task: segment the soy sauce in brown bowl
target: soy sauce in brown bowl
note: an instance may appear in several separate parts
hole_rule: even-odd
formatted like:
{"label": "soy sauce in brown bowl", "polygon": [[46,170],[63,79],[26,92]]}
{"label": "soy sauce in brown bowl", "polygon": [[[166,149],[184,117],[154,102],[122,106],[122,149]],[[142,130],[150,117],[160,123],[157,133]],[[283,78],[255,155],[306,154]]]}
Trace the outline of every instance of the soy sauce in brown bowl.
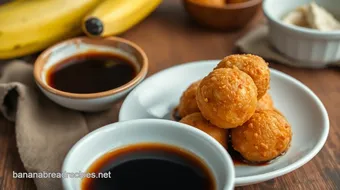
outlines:
{"label": "soy sauce in brown bowl", "polygon": [[44,95],[54,102],[64,107],[79,111],[92,112],[103,111],[111,108],[116,103],[122,99],[146,77],[148,69],[148,59],[144,51],[136,44],[128,40],[116,37],[98,38],[78,37],[63,41],[49,48],[39,55],[34,64],[34,78],[37,85]]}
{"label": "soy sauce in brown bowl", "polygon": [[[153,143],[143,143],[129,146],[107,153],[95,161],[90,167],[87,172],[90,173],[97,173],[97,178],[83,178],[81,188],[83,190],[136,190],[134,189],[156,190],[216,190],[216,185],[213,176],[208,167],[198,158],[194,155],[179,148],[168,145]],[[99,173],[106,174],[110,174],[105,178],[100,178]]]}
{"label": "soy sauce in brown bowl", "polygon": [[117,88],[131,81],[137,74],[137,66],[128,59],[123,56],[118,54],[98,52],[86,52],[88,53],[78,54],[68,58],[53,66],[47,71],[47,81],[48,85],[58,90],[71,93],[77,93],[82,94],[102,92]]}

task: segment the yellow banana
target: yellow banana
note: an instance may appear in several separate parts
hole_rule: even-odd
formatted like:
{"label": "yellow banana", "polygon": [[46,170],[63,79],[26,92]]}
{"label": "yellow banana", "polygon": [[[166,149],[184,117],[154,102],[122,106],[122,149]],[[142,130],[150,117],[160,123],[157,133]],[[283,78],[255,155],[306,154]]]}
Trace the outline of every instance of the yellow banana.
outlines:
{"label": "yellow banana", "polygon": [[49,39],[47,38],[41,40],[35,41],[25,44],[16,46],[9,50],[5,51],[0,51],[0,59],[7,59],[14,58],[31,54],[44,49],[47,47],[52,45],[56,43],[57,41],[73,37],[80,33],[78,29],[77,31],[79,32],[74,32],[67,34],[61,38],[60,39],[52,38]]}
{"label": "yellow banana", "polygon": [[18,1],[14,1],[0,6],[0,59],[5,59],[18,57],[39,51],[61,40],[77,35],[81,33],[81,21],[84,16],[98,4],[102,0],[35,0],[25,1],[22,0]]}
{"label": "yellow banana", "polygon": [[116,35],[124,32],[139,22],[150,14],[161,2],[161,0],[105,0],[94,9],[83,19],[82,26],[83,31],[89,36],[98,36],[103,37],[112,35]]}

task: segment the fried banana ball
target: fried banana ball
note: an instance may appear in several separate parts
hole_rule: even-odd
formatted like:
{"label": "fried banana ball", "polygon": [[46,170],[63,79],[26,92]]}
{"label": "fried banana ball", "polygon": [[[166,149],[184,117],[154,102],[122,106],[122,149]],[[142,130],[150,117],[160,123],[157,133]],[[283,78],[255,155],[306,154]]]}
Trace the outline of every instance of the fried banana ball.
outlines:
{"label": "fried banana ball", "polygon": [[201,80],[200,80],[191,84],[183,93],[180,99],[180,102],[178,108],[178,113],[181,118],[182,118],[192,113],[198,112],[200,111],[197,105],[196,98],[196,92],[198,87]]}
{"label": "fried banana ball", "polygon": [[235,67],[236,68],[223,68],[214,70],[202,80],[197,90],[196,100],[199,108],[203,116],[213,124],[221,128],[234,128],[244,123],[254,114],[257,103],[257,90],[253,80],[252,80],[250,76]]}
{"label": "fried banana ball", "polygon": [[289,147],[292,137],[292,133],[290,125],[286,119],[281,115],[274,111],[270,110],[256,112],[251,118],[251,119],[241,126],[237,128],[231,130],[231,137],[233,148],[237,151],[247,160],[253,162],[262,162],[269,161],[277,157],[286,151]]}
{"label": "fried banana ball", "polygon": [[266,92],[269,88],[270,77],[270,73],[268,65],[261,57],[255,55],[247,54],[237,54],[235,55],[231,55],[226,57],[219,63],[215,69],[222,68],[231,68],[234,66],[238,67],[241,70],[249,75],[254,81],[257,88],[258,93],[258,97],[256,98],[260,99]]}
{"label": "fried banana ball", "polygon": [[283,116],[284,117],[285,117],[283,113],[276,108],[274,106],[273,111],[274,111],[279,114]]}
{"label": "fried banana ball", "polygon": [[258,101],[256,111],[267,110],[273,110],[275,109],[274,106],[272,98],[270,94],[268,93],[267,93],[259,100]]}
{"label": "fried banana ball", "polygon": [[181,120],[179,121],[182,123],[184,123],[190,125],[203,131],[211,136],[219,142],[220,144],[226,148],[227,148],[227,142],[228,134],[228,130],[217,127],[204,118],[201,113],[197,112],[189,115],[188,115]]}

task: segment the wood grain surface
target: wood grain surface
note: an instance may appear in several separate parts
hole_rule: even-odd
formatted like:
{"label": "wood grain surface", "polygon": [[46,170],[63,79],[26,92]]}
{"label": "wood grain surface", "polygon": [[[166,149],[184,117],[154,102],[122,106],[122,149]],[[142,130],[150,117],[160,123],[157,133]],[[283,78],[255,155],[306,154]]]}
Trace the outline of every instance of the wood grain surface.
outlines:
{"label": "wood grain surface", "polygon": [[[162,4],[155,12],[140,24],[121,36],[137,43],[144,49],[148,56],[150,62],[149,75],[174,65],[197,60],[218,59],[235,52],[234,42],[253,28],[261,24],[264,19],[261,11],[251,24],[240,30],[227,32],[214,31],[200,27],[191,20],[185,12],[180,0],[166,0]],[[277,69],[292,76],[302,82],[314,91],[324,104],[329,114],[330,122],[330,132],[326,145],[314,159],[302,167],[288,174],[269,181],[254,185],[236,188],[240,190],[284,189],[306,189],[310,190],[315,189],[325,190],[330,189],[340,189],[340,145],[339,141],[340,137],[340,68],[333,68],[317,70],[291,68],[271,61],[270,67]],[[16,146],[14,124],[6,120],[0,115],[0,189],[5,189],[32,190],[36,189],[33,180],[29,179],[12,179],[12,171],[21,172],[25,171],[19,157]]]}

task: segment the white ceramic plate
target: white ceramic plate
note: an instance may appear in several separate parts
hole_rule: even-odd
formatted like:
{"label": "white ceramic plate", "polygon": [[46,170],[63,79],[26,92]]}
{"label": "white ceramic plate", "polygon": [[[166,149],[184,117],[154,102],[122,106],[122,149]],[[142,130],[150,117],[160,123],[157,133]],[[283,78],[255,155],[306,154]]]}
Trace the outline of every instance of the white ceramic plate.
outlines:
{"label": "white ceramic plate", "polygon": [[[271,86],[270,93],[272,96],[275,106],[285,115],[292,126],[293,136],[290,149],[285,155],[277,159],[268,165],[262,166],[258,166],[236,165],[236,186],[242,186],[266,181],[288,173],[298,168],[306,163],[314,157],[320,150],[323,146],[327,138],[329,130],[329,121],[327,112],[322,103],[314,93],[307,87],[295,79],[277,70],[271,69]],[[174,107],[179,103],[179,99],[182,93],[191,83],[204,77],[217,65],[218,61],[213,60],[211,61],[202,61],[179,65],[160,72],[148,78],[130,93],[124,102],[120,111],[119,117],[119,121],[130,120],[144,118],[156,118],[171,119],[171,113]]]}

